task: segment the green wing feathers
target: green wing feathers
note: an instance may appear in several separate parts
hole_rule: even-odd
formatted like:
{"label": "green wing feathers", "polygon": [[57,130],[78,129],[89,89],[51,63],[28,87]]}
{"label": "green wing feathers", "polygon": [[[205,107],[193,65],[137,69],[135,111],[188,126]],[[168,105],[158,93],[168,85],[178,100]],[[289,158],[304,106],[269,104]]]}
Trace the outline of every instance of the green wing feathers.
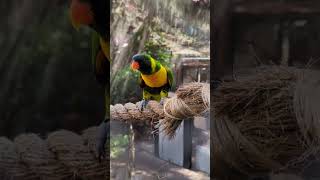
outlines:
{"label": "green wing feathers", "polygon": [[92,61],[93,69],[96,79],[100,84],[105,85],[107,84],[109,80],[108,78],[108,74],[110,70],[110,64],[103,52],[100,43],[100,37],[98,33],[97,32],[93,32],[92,35],[92,40],[91,47],[92,55],[91,59]]}
{"label": "green wing feathers", "polygon": [[92,62],[92,63],[94,66],[95,68],[95,64],[96,58],[100,48],[99,36],[97,32],[93,31],[92,34],[91,50],[92,60],[91,58]]}
{"label": "green wing feathers", "polygon": [[174,80],[174,76],[172,70],[170,68],[166,67],[165,68],[167,72],[167,79],[170,90],[173,86]]}
{"label": "green wing feathers", "polygon": [[141,76],[140,74],[138,81],[140,87],[143,88],[147,85],[145,83]]}

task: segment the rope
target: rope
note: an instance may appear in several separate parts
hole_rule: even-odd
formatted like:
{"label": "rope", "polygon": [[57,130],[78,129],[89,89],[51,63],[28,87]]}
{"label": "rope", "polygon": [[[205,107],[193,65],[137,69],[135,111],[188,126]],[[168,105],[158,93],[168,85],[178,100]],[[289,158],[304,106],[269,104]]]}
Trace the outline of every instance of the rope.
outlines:
{"label": "rope", "polygon": [[[98,162],[97,155],[95,150],[98,130],[98,127],[92,127],[83,131],[81,136],[70,131],[64,130],[53,132],[44,139],[35,134],[21,134],[12,141],[4,137],[0,137],[0,176],[4,179],[8,179],[12,180],[19,179],[27,180],[42,179],[56,180],[67,179],[105,179],[108,177],[107,170],[109,167],[109,161]],[[154,101],[150,101],[147,108],[141,112],[139,108],[141,101],[135,104],[129,103],[123,105],[119,104],[110,107],[110,112],[112,119],[126,122],[141,123],[150,123],[162,119],[162,123],[169,129],[171,134],[174,134],[171,128],[170,124],[177,122],[192,116],[197,115],[207,110],[209,106],[209,84],[197,83],[191,83],[183,86],[178,89],[174,97],[166,101],[164,107]]]}
{"label": "rope", "polygon": [[117,120],[127,122],[132,122],[138,124],[153,124],[153,122],[159,122],[159,125],[162,125],[162,129],[169,137],[173,137],[176,129],[177,129],[183,120],[188,119],[195,116],[200,116],[204,113],[208,111],[210,106],[210,85],[206,83],[190,83],[179,87],[174,96],[166,100],[163,106],[158,103],[159,102],[153,101],[149,101],[147,108],[142,111],[138,110],[142,102],[131,103],[111,105],[110,108],[111,120]]}
{"label": "rope", "polygon": [[[212,99],[212,108],[214,115],[214,119],[212,122],[211,146],[213,146],[213,160],[218,159],[222,159],[231,167],[247,175],[255,173],[295,171],[297,172],[304,169],[312,160],[319,158],[320,148],[319,144],[320,140],[319,122],[320,114],[319,107],[320,103],[319,89],[320,91],[319,80],[319,72],[313,72],[306,70],[284,67],[272,67],[264,69],[258,69],[254,76],[250,76],[231,82],[225,82],[211,93]],[[307,77],[301,77],[301,73],[305,71]]]}
{"label": "rope", "polygon": [[107,175],[107,160],[99,164],[95,154],[96,135],[97,137],[98,127],[91,127],[83,132],[81,136],[70,131],[62,130],[51,133],[45,140],[34,134],[24,134],[17,137],[12,141],[3,137],[0,138],[0,175],[6,179],[25,179],[29,180],[38,179],[44,179],[55,180],[79,178],[84,179],[106,179]]}

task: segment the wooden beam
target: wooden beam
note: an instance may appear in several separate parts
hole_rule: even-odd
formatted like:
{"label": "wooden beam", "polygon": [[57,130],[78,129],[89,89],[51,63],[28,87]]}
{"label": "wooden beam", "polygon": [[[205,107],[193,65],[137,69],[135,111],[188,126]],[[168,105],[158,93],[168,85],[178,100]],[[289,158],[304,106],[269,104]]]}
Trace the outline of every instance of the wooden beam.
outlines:
{"label": "wooden beam", "polygon": [[201,68],[205,68],[209,67],[210,62],[209,61],[205,62],[198,61],[195,61],[191,62],[183,62],[182,65],[184,67],[188,67]]}
{"label": "wooden beam", "polygon": [[312,15],[320,15],[320,3],[319,1],[315,1],[293,2],[270,2],[264,1],[266,2],[258,1],[246,1],[244,2],[234,3],[233,6],[233,13],[241,15],[246,15],[267,16],[289,16],[306,17]]}

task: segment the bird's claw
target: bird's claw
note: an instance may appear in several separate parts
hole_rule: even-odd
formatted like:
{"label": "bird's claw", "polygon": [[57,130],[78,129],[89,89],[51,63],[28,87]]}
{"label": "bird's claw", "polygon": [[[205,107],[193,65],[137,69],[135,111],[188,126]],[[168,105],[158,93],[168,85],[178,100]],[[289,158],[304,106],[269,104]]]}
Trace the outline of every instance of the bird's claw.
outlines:
{"label": "bird's claw", "polygon": [[162,97],[159,103],[162,107],[164,104],[164,99]]}
{"label": "bird's claw", "polygon": [[213,80],[212,83],[213,89],[216,89],[221,85],[222,81],[220,80]]}
{"label": "bird's claw", "polygon": [[109,137],[109,133],[108,133],[110,129],[110,121],[107,120],[107,121],[102,122],[100,126],[99,127],[98,137],[97,142],[97,150],[99,162],[101,162],[106,156],[105,146],[106,142]]}
{"label": "bird's claw", "polygon": [[149,101],[147,100],[142,100],[142,101],[140,105],[139,110],[142,111],[146,108]]}

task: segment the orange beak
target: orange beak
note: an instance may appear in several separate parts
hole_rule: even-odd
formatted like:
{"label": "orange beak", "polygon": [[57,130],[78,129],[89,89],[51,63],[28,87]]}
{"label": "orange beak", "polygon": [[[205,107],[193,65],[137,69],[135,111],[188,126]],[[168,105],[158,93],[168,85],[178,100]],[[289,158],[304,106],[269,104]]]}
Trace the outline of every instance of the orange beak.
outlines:
{"label": "orange beak", "polygon": [[70,10],[70,16],[71,22],[74,28],[77,30],[79,29],[81,25],[88,25],[92,23],[93,21],[93,13],[92,13],[90,4],[81,2],[78,1],[80,0],[72,0]]}
{"label": "orange beak", "polygon": [[134,61],[131,63],[131,68],[134,70],[138,70],[140,67],[138,62]]}

